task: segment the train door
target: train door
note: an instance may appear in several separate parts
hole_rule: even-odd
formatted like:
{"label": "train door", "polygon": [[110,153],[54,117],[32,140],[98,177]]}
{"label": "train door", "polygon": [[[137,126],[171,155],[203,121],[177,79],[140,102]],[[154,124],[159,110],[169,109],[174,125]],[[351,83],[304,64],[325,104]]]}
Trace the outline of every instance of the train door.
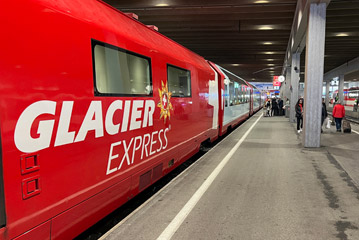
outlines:
{"label": "train door", "polygon": [[213,106],[214,111],[213,114],[212,128],[220,130],[219,127],[219,122],[221,119],[221,115],[220,117],[221,112],[220,110],[221,102],[222,102],[220,98],[221,95],[219,89],[219,82],[220,80],[219,75],[215,69],[210,65],[211,69],[213,70],[214,76],[215,77],[214,80],[210,80],[209,83],[209,105]]}
{"label": "train door", "polygon": [[4,227],[6,224],[5,206],[4,192],[3,177],[3,171],[2,154],[2,149],[1,136],[0,139],[0,228]]}
{"label": "train door", "polygon": [[249,115],[251,116],[253,113],[253,90],[252,88],[248,88],[249,90],[250,99],[249,110]]}
{"label": "train door", "polygon": [[227,82],[227,81],[224,75],[220,70],[217,65],[212,62],[208,61],[211,67],[214,71],[216,75],[217,82],[218,96],[218,106],[219,104],[218,117],[219,133],[220,137],[225,131],[223,129],[224,113],[225,103],[228,104],[228,99],[229,101],[227,94],[228,88],[225,82]]}

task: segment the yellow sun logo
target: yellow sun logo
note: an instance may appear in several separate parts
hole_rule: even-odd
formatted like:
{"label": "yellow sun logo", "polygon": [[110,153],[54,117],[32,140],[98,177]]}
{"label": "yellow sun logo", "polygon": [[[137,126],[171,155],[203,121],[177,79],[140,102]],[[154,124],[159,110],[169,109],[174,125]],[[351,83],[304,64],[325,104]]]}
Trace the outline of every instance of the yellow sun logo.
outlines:
{"label": "yellow sun logo", "polygon": [[162,80],[161,82],[162,84],[162,89],[159,89],[159,96],[160,100],[157,105],[161,109],[160,116],[160,120],[163,116],[164,120],[164,123],[166,123],[167,116],[169,120],[170,118],[170,111],[174,109],[173,108],[172,105],[170,101],[171,97],[171,93],[169,92],[168,91],[167,82],[165,86]]}

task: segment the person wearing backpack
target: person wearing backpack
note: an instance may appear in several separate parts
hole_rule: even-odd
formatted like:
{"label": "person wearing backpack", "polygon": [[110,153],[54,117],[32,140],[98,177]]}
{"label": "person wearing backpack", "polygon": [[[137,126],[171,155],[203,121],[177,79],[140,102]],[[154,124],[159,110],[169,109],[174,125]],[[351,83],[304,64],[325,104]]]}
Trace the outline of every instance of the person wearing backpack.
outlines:
{"label": "person wearing backpack", "polygon": [[332,114],[334,118],[335,119],[337,132],[341,132],[341,128],[342,120],[345,116],[345,109],[343,105],[341,104],[340,100],[338,100],[336,105],[334,106]]}

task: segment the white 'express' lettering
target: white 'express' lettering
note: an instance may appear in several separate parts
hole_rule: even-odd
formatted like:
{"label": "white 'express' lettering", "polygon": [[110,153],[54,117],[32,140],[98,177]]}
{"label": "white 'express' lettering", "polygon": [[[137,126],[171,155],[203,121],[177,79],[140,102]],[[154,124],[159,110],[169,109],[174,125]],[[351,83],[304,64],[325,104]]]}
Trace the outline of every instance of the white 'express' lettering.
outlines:
{"label": "white 'express' lettering", "polygon": [[[135,158],[138,160],[142,160],[147,157],[151,156],[156,153],[167,148],[168,144],[166,133],[169,129],[167,127],[166,129],[162,129],[159,131],[165,133],[161,136],[157,131],[152,132],[151,134],[147,133],[142,136],[138,136],[134,137],[129,140],[123,140],[111,144],[109,154],[106,175],[108,175],[119,170],[125,166],[133,165],[136,153],[140,154],[141,151],[141,157]],[[114,154],[114,152],[119,152],[122,154]],[[152,151],[153,147],[157,151]],[[161,144],[165,142],[165,145]]]}

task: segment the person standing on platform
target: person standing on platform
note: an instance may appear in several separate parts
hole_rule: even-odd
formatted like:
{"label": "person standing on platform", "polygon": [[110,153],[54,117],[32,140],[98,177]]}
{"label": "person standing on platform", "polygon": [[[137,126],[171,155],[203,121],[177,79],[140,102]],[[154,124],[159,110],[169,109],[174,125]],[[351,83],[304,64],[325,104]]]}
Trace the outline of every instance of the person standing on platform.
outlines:
{"label": "person standing on platform", "polygon": [[358,95],[358,98],[355,100],[353,108],[353,111],[356,112],[358,111],[359,97]]}
{"label": "person standing on platform", "polygon": [[336,105],[339,99],[339,97],[337,93],[334,99],[333,107]]}
{"label": "person standing on platform", "polygon": [[286,100],[284,109],[283,114],[287,116],[287,112],[285,111],[289,111],[290,101],[287,97],[287,100]]}
{"label": "person standing on platform", "polygon": [[266,103],[267,115],[269,117],[270,117],[271,107],[271,102],[269,98],[268,98]]}
{"label": "person standing on platform", "polygon": [[277,102],[275,98],[273,98],[272,101],[272,106],[271,115],[274,116],[272,115],[277,116],[278,114],[278,106]]}
{"label": "person standing on platform", "polygon": [[[322,114],[321,125],[323,126],[324,121],[327,117],[328,116],[325,102],[325,98],[323,98],[322,101]],[[321,133],[323,133],[323,129],[321,127]]]}
{"label": "person standing on platform", "polygon": [[334,107],[332,114],[334,118],[335,119],[337,132],[341,132],[341,126],[342,120],[345,116],[345,109],[343,105],[341,103],[339,99]]}
{"label": "person standing on platform", "polygon": [[279,116],[282,116],[283,114],[283,101],[280,97],[279,99],[278,105],[279,111]]}
{"label": "person standing on platform", "polygon": [[296,115],[297,121],[297,129],[298,133],[302,132],[303,124],[303,117],[304,105],[303,100],[301,97],[297,102],[295,106]]}

